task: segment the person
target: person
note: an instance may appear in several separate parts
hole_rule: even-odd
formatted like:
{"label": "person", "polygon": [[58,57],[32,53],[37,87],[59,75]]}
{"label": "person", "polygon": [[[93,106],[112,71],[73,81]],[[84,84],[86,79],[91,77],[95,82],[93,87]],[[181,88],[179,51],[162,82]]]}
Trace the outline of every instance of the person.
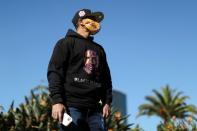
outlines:
{"label": "person", "polygon": [[50,96],[52,100],[52,117],[57,120],[61,123],[63,118],[64,111],[72,117],[73,121],[69,126],[64,126],[60,123],[60,130],[62,131],[66,130],[79,131],[106,131],[105,120],[110,114],[110,107],[112,100],[112,83],[109,66],[108,65],[105,52],[102,46],[93,41],[93,35],[97,34],[101,28],[100,22],[104,19],[104,14],[101,12],[93,12],[88,9],[82,9],[77,11],[72,20],[73,25],[74,24],[76,31],[69,29],[67,33],[65,38],[60,39],[56,44],[53,51],[51,58],[49,62],[47,74],[49,85]]}

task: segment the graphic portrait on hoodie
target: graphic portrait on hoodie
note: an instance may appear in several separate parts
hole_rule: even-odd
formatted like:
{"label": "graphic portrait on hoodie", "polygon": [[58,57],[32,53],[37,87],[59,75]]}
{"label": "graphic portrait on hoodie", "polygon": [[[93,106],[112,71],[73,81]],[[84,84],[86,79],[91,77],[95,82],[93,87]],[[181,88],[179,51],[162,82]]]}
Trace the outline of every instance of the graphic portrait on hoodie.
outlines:
{"label": "graphic portrait on hoodie", "polygon": [[86,73],[90,75],[94,74],[98,71],[99,59],[99,58],[96,52],[92,50],[88,49],[85,53],[84,58],[84,67],[83,68]]}

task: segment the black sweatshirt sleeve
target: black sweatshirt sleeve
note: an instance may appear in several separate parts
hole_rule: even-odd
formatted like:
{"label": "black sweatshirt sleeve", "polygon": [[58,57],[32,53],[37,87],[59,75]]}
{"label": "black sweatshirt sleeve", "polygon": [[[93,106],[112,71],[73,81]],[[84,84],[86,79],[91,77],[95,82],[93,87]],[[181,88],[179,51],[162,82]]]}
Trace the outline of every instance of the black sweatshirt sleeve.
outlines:
{"label": "black sweatshirt sleeve", "polygon": [[61,103],[65,102],[64,101],[64,89],[65,73],[65,65],[68,60],[69,52],[68,48],[68,44],[66,42],[65,44],[65,39],[62,39],[58,41],[54,48],[51,58],[49,62],[48,68],[47,75],[49,86],[50,97],[52,98],[52,104]]}
{"label": "black sweatshirt sleeve", "polygon": [[104,55],[103,58],[104,56],[103,63],[103,68],[102,79],[103,77],[102,81],[102,84],[104,89],[104,93],[105,95],[102,100],[103,104],[106,104],[110,105],[112,101],[112,83],[110,71],[107,61],[105,52],[104,51]]}

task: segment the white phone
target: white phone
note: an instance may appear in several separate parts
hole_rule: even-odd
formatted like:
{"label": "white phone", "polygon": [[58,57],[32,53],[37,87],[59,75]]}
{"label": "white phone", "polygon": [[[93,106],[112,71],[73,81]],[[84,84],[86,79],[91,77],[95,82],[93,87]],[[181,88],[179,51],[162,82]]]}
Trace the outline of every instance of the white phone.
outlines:
{"label": "white phone", "polygon": [[65,126],[68,126],[72,121],[72,117],[71,117],[66,113],[64,113],[63,118],[62,124]]}

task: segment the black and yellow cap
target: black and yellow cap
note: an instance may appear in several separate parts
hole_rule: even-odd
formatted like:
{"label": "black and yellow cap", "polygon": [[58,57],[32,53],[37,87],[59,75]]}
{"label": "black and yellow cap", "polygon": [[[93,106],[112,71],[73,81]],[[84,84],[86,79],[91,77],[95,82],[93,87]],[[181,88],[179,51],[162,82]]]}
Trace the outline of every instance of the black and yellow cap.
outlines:
{"label": "black and yellow cap", "polygon": [[104,14],[101,12],[93,12],[89,9],[82,9],[78,11],[77,11],[72,20],[72,22],[76,28],[77,24],[77,23],[79,19],[89,18],[94,20],[98,22],[101,22],[104,18]]}

